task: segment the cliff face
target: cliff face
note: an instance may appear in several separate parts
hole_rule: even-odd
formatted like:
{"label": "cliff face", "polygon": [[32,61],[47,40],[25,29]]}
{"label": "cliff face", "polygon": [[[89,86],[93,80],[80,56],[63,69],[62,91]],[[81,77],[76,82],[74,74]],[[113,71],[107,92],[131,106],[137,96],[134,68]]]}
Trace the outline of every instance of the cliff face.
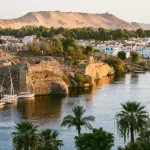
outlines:
{"label": "cliff face", "polygon": [[94,80],[103,78],[105,76],[114,74],[114,69],[107,64],[101,63],[91,63],[93,64],[89,64],[86,68],[85,73],[85,75],[91,76]]}
{"label": "cliff face", "polygon": [[3,28],[13,28],[18,29],[24,26],[32,25],[39,26],[41,25],[50,28],[48,27],[52,27],[59,28],[57,27],[72,28],[78,28],[87,27],[100,28],[98,27],[109,29],[124,29],[135,30],[138,28],[140,28],[140,25],[138,26],[134,24],[130,23],[118,18],[117,17],[113,15],[108,13],[100,14],[83,13],[77,12],[68,12],[50,11],[41,11],[37,12],[31,12],[21,17],[15,19],[5,20],[0,20],[0,26]]}
{"label": "cliff face", "polygon": [[38,64],[29,65],[28,70],[28,74],[31,79],[34,93],[38,95],[47,94],[68,94],[68,88],[66,84],[65,83],[62,78],[63,74],[63,73],[58,62],[55,60],[51,61],[42,61]]}

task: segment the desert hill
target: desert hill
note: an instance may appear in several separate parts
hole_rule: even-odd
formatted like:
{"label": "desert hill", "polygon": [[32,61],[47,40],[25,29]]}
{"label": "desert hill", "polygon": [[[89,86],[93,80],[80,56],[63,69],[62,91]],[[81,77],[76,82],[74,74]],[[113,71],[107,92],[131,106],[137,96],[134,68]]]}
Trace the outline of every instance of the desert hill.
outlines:
{"label": "desert hill", "polygon": [[91,27],[96,28],[100,27],[108,29],[125,29],[134,30],[141,27],[139,25],[135,23],[129,23],[123,20],[122,20],[111,14],[106,13],[102,14],[81,13],[75,12],[69,12],[49,11],[40,11],[38,12],[31,12],[21,17],[15,19],[5,20],[0,20],[0,27],[5,28],[11,28],[18,29],[24,26],[31,25],[39,26],[41,25],[47,27],[53,27],[58,28],[56,27],[72,28]]}
{"label": "desert hill", "polygon": [[148,24],[140,23],[140,26],[145,30],[150,30],[150,24]]}

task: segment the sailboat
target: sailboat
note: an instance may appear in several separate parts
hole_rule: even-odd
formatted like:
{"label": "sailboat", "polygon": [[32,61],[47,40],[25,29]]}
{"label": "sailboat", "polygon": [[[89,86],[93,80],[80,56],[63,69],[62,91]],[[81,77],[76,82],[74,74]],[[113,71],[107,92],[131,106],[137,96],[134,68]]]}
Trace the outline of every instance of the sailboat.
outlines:
{"label": "sailboat", "polygon": [[18,98],[21,99],[34,99],[35,95],[34,93],[31,93],[31,89],[33,92],[32,85],[32,81],[30,79],[30,92],[23,92],[19,93]]}
{"label": "sailboat", "polygon": [[18,96],[15,94],[14,93],[14,88],[11,75],[10,68],[9,68],[10,82],[11,83],[10,94],[3,95],[3,99],[7,100],[11,103],[17,101],[18,100]]}
{"label": "sailboat", "polygon": [[6,74],[5,72],[5,75],[4,75],[2,83],[0,88],[1,96],[0,103],[0,107],[3,107],[6,103],[6,99],[3,98],[3,84]]}
{"label": "sailboat", "polygon": [[2,107],[7,103],[3,100],[2,95],[2,85],[1,87],[1,92],[0,90],[1,94],[0,105],[0,107]]}

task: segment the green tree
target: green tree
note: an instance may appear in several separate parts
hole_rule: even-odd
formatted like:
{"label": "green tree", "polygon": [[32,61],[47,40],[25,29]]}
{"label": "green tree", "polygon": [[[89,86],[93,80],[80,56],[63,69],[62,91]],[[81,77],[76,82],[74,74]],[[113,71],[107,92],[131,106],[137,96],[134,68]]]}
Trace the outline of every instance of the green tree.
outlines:
{"label": "green tree", "polygon": [[49,54],[47,55],[52,54],[52,51],[49,44],[48,43],[44,43],[43,48],[44,53]]}
{"label": "green tree", "polygon": [[122,61],[122,60],[119,59],[115,57],[109,57],[105,59],[105,61],[108,65],[113,67],[115,71],[116,76],[117,75],[120,75],[124,73],[124,65]]}
{"label": "green tree", "polygon": [[33,53],[34,54],[41,55],[42,53],[40,49],[40,47],[38,43],[31,43],[33,44],[28,44],[28,48],[29,52]]}
{"label": "green tree", "polygon": [[58,132],[54,131],[53,131],[50,129],[46,129],[42,131],[39,135],[38,150],[59,150],[60,147],[63,146],[63,142],[62,140],[58,140]]}
{"label": "green tree", "polygon": [[76,46],[74,51],[76,56],[81,57],[83,53],[83,47],[76,45]]}
{"label": "green tree", "polygon": [[90,54],[94,53],[94,48],[91,46],[86,46],[84,53],[88,55],[92,55]]}
{"label": "green tree", "polygon": [[76,148],[79,150],[111,150],[112,146],[114,146],[114,138],[113,134],[109,133],[105,131],[101,128],[99,129],[93,129],[92,133],[87,133],[83,134],[82,133],[80,137],[75,137]]}
{"label": "green tree", "polygon": [[68,46],[66,50],[66,51],[68,54],[68,56],[74,56],[75,54],[74,47],[70,46]]}
{"label": "green tree", "polygon": [[13,144],[15,149],[18,150],[36,150],[37,146],[37,136],[36,132],[37,130],[37,126],[34,126],[32,123],[23,121],[23,122],[17,124],[16,127],[16,132],[14,132],[12,133],[13,137]]}
{"label": "green tree", "polygon": [[49,46],[50,44],[50,49],[54,52],[62,52],[63,51],[63,47],[62,43],[59,39],[55,38],[51,38],[53,39],[50,39]]}
{"label": "green tree", "polygon": [[113,37],[114,40],[121,39],[125,39],[123,30],[119,29],[115,29],[117,30],[112,30],[111,33]]}
{"label": "green tree", "polygon": [[140,56],[138,52],[136,51],[131,51],[130,53],[132,61],[133,62],[138,62],[140,58]]}
{"label": "green tree", "polygon": [[118,57],[123,60],[127,59],[126,58],[126,53],[124,51],[120,51],[119,53],[118,51]]}
{"label": "green tree", "polygon": [[77,44],[76,45],[76,40],[72,38],[65,38],[67,39],[63,39],[62,41],[64,49],[65,51],[68,47],[72,47],[75,48]]}
{"label": "green tree", "polygon": [[138,29],[137,28],[136,33],[138,36],[138,37],[143,38],[145,37],[145,33],[143,29]]}
{"label": "green tree", "polygon": [[150,148],[150,131],[146,130],[143,130],[140,134],[138,138],[135,142],[136,143],[130,143],[125,146],[125,148],[119,147],[118,150],[149,150]]}
{"label": "green tree", "polygon": [[127,136],[128,138],[130,134],[131,143],[132,143],[136,140],[134,140],[134,136],[136,133],[140,133],[144,128],[146,124],[147,114],[147,113],[144,106],[141,106],[141,103],[136,102],[132,101],[134,102],[126,102],[125,104],[121,104],[122,108],[122,110],[116,115],[117,127],[118,131],[123,138],[124,136],[124,139],[125,141]]}
{"label": "green tree", "polygon": [[129,143],[129,144],[124,147],[126,148],[118,147],[118,150],[145,150],[147,149],[143,149],[140,144],[139,142],[134,142],[136,143]]}
{"label": "green tree", "polygon": [[92,125],[88,122],[93,121],[96,119],[92,116],[83,117],[84,113],[85,113],[86,109],[85,109],[81,106],[76,106],[71,110],[73,111],[73,115],[69,115],[65,117],[64,118],[62,123],[61,126],[67,126],[69,128],[75,126],[78,132],[79,138],[81,134],[81,127],[84,126],[86,128],[91,130],[92,129]]}

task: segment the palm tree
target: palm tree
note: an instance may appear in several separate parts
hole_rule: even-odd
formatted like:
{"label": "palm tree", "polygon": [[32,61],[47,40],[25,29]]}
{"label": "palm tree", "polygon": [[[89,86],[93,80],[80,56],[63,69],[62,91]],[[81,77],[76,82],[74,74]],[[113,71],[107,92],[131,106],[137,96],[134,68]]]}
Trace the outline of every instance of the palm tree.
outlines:
{"label": "palm tree", "polygon": [[127,136],[128,138],[130,134],[131,143],[132,142],[134,142],[134,136],[136,133],[140,133],[145,127],[147,118],[148,118],[147,111],[145,111],[145,106],[141,106],[141,103],[136,102],[132,101],[134,102],[127,102],[121,105],[123,109],[123,110],[116,114],[117,127],[118,131],[123,138],[124,136],[124,139],[125,141]]}
{"label": "palm tree", "polygon": [[63,141],[61,140],[56,139],[58,138],[58,132],[54,131],[53,131],[50,129],[46,129],[42,131],[39,135],[39,141],[38,146],[39,144],[38,149],[39,150],[58,150],[59,148],[59,147],[63,146]]}
{"label": "palm tree", "polygon": [[17,131],[12,133],[13,137],[13,141],[14,149],[17,150],[35,150],[37,146],[37,136],[36,132],[37,130],[37,126],[34,126],[32,123],[23,121],[24,122],[19,123],[16,125],[16,129]]}
{"label": "palm tree", "polygon": [[76,106],[71,110],[73,111],[73,115],[69,115],[65,117],[64,118],[62,123],[61,126],[68,126],[68,128],[73,127],[71,126],[75,126],[78,132],[79,138],[81,134],[81,128],[83,125],[86,129],[87,128],[91,130],[92,129],[92,125],[88,122],[96,120],[95,119],[95,117],[91,116],[83,117],[84,114],[86,110],[85,108],[84,110],[82,106]]}

